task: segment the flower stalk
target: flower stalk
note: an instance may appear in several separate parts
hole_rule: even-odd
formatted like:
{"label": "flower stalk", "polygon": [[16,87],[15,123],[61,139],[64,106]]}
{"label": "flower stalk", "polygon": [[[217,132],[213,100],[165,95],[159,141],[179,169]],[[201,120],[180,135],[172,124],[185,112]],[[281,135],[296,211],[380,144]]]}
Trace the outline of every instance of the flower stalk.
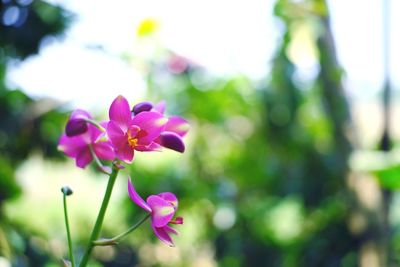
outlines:
{"label": "flower stalk", "polygon": [[109,246],[118,244],[119,241],[126,236],[136,229],[142,224],[149,218],[150,218],[150,214],[148,214],[144,217],[134,225],[132,226],[124,232],[112,238],[108,239],[103,239],[95,240],[93,243],[94,246]]}
{"label": "flower stalk", "polygon": [[71,260],[71,266],[74,267],[75,267],[75,263],[73,251],[72,239],[71,237],[69,223],[68,216],[67,203],[66,198],[67,196],[72,194],[72,190],[68,187],[63,187],[61,190],[63,194],[63,198],[64,216],[67,234],[68,243],[70,262]]}
{"label": "flower stalk", "polygon": [[85,252],[79,265],[79,267],[85,267],[87,264],[91,255],[94,246],[93,242],[98,239],[101,231],[105,215],[109,202],[116,179],[119,171],[119,169],[114,162],[113,166],[112,171],[109,177],[109,179],[106,190],[100,209],[99,213],[96,220],[95,225],[93,229],[88,243]]}

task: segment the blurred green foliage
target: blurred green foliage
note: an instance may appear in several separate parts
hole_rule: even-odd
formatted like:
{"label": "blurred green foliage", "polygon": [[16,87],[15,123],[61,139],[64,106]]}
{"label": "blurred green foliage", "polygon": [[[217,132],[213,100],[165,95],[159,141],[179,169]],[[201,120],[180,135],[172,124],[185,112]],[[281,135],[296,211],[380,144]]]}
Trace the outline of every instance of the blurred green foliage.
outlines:
{"label": "blurred green foliage", "polygon": [[[346,179],[349,173],[348,159],[353,149],[346,135],[350,115],[341,82],[343,72],[338,64],[329,22],[329,11],[324,0],[307,0],[301,1],[277,0],[274,12],[283,29],[282,36],[278,44],[269,75],[262,82],[255,82],[244,76],[226,77],[215,77],[202,67],[187,59],[172,52],[164,52],[163,57],[149,60],[147,64],[148,100],[168,100],[167,113],[181,115],[189,120],[192,128],[187,138],[188,149],[184,155],[177,155],[172,152],[163,153],[164,160],[146,161],[144,153],[137,157],[129,170],[141,195],[145,196],[159,192],[172,191],[180,198],[179,214],[185,216],[185,224],[179,228],[181,234],[178,238],[180,261],[167,264],[153,254],[161,250],[155,245],[157,241],[148,228],[139,231],[112,250],[112,257],[103,251],[94,254],[98,266],[131,266],[138,263],[143,266],[204,266],[196,261],[203,257],[223,267],[248,266],[280,266],[287,267],[308,266],[358,266],[360,248],[370,233],[357,235],[349,231],[348,221],[354,202],[352,192],[347,188]],[[62,32],[69,18],[64,10],[39,0],[25,6],[13,1],[2,1],[2,10],[14,4],[30,13],[21,25],[0,26],[1,53],[5,56],[0,67],[0,202],[16,196],[21,191],[14,178],[14,169],[35,150],[41,151],[44,156],[57,157],[56,146],[66,115],[57,109],[57,103],[33,100],[21,91],[5,88],[4,79],[7,60],[15,58],[24,58],[37,51],[44,37]],[[7,257],[14,253],[16,266],[51,266],[57,261],[29,240],[29,234],[9,224],[6,218],[0,223],[0,251]],[[296,63],[296,49],[297,35],[300,30],[305,32],[314,54],[317,69],[305,79]],[[398,167],[376,171],[384,186],[397,187]],[[140,210],[126,197],[121,215],[126,215],[126,222],[129,226],[136,221]],[[147,20],[138,30],[137,35],[150,39],[159,26],[155,21]],[[76,237],[78,255],[90,231],[80,229],[83,234]],[[107,228],[102,232],[105,237],[114,234],[115,230]],[[80,228],[90,227],[84,222]],[[162,254],[166,258],[171,252]]]}
{"label": "blurred green foliage", "polygon": [[22,191],[15,178],[15,170],[33,151],[39,151],[46,157],[59,157],[56,147],[60,132],[66,117],[66,113],[59,110],[59,104],[53,100],[45,99],[33,99],[17,88],[8,88],[5,82],[6,71],[8,62],[23,59],[38,52],[41,43],[45,38],[61,34],[69,21],[69,17],[62,8],[50,4],[44,1],[0,1],[1,20],[0,27],[0,256],[14,259],[13,266],[43,266],[48,259],[47,255],[41,253],[29,240],[31,233],[24,232],[20,227],[9,222],[3,213],[2,207],[5,201],[17,197]]}
{"label": "blurred green foliage", "polygon": [[[258,85],[246,78],[239,76],[227,79],[213,77],[200,67],[186,59],[186,68],[178,73],[170,68],[171,62],[185,59],[172,53],[164,62],[153,62],[148,80],[151,99],[166,99],[169,104],[168,111],[172,114],[178,113],[191,121],[194,130],[190,133],[190,144],[185,158],[179,165],[178,170],[154,169],[147,170],[139,165],[133,165],[132,176],[140,178],[140,190],[149,193],[168,189],[178,194],[181,199],[183,213],[196,209],[196,213],[190,213],[194,221],[201,221],[201,228],[196,236],[198,243],[208,243],[211,239],[219,266],[356,266],[359,241],[348,231],[347,220],[350,210],[350,198],[346,189],[345,180],[349,170],[347,163],[351,148],[345,134],[345,125],[349,123],[349,113],[341,82],[341,70],[336,61],[332,38],[326,16],[328,11],[323,1],[277,1],[275,13],[284,23],[284,32],[273,61],[271,73],[267,80]],[[319,71],[310,80],[302,81],[298,79],[299,71],[288,52],[295,41],[294,36],[299,25],[305,25],[315,48]],[[197,208],[200,202],[211,203],[207,208]],[[184,266],[189,265],[191,259],[187,258]],[[219,217],[220,211],[225,216]]]}

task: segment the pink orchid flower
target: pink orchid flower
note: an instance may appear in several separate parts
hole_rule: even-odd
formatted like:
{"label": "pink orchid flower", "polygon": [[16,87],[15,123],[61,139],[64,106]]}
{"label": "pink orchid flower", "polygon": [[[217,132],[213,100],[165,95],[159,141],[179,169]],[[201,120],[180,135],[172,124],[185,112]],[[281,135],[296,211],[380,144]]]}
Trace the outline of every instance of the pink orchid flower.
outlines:
{"label": "pink orchid flower", "polygon": [[134,157],[134,150],[141,151],[152,151],[160,149],[160,145],[154,142],[164,130],[168,120],[160,113],[151,111],[144,111],[133,117],[127,100],[122,96],[118,96],[111,105],[109,111],[109,115],[110,121],[107,126],[107,134],[113,145],[118,158],[127,163],[131,163]]}
{"label": "pink orchid flower", "polygon": [[[183,153],[185,150],[185,146],[182,138],[185,136],[189,129],[189,124],[186,120],[181,117],[177,116],[170,116],[165,126],[165,129],[155,141],[158,144],[164,147]],[[157,112],[163,115],[165,111],[166,105],[165,101],[161,101],[153,107],[153,105],[149,102],[141,102],[134,106],[132,110],[135,115],[139,114],[145,111],[150,111]]]}
{"label": "pink orchid flower", "polygon": [[145,202],[140,196],[139,196],[134,187],[132,183],[130,177],[128,180],[128,192],[130,197],[132,201],[151,215],[151,225],[154,232],[157,237],[168,245],[172,247],[174,244],[170,234],[177,234],[179,233],[168,224],[183,224],[183,217],[178,217],[173,220],[176,211],[178,206],[178,201],[176,197],[173,193],[167,192],[161,193],[157,195],[150,195]]}
{"label": "pink orchid flower", "polygon": [[[100,129],[91,124],[85,124],[85,126],[79,122],[75,122],[79,119],[84,118],[91,119],[91,116],[86,111],[80,110],[76,110],[71,115],[69,122],[75,123],[77,124],[72,126],[74,133],[72,137],[65,134],[62,135],[59,141],[58,149],[63,152],[68,156],[76,160],[76,165],[81,168],[85,168],[93,159],[92,150],[99,159],[108,160],[113,160],[115,156],[114,150],[110,142],[103,140],[104,134]],[[80,132],[84,133],[79,134]]]}

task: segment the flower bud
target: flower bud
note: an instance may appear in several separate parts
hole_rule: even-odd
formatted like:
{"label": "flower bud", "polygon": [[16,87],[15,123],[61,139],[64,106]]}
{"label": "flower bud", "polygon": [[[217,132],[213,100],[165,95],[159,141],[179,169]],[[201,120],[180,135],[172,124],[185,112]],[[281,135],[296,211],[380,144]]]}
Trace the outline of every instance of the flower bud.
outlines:
{"label": "flower bud", "polygon": [[150,111],[153,107],[152,103],[148,102],[142,102],[137,104],[132,108],[132,112],[135,116],[136,115],[144,111]]}
{"label": "flower bud", "polygon": [[185,150],[185,146],[183,141],[181,137],[177,134],[173,132],[166,131],[160,134],[160,144],[164,147],[171,149],[175,151],[183,153]]}
{"label": "flower bud", "polygon": [[72,189],[67,186],[65,186],[61,188],[61,192],[67,196],[72,195],[73,193]]}
{"label": "flower bud", "polygon": [[84,133],[88,130],[87,122],[83,119],[70,119],[67,123],[65,129],[66,134],[68,137],[72,137]]}

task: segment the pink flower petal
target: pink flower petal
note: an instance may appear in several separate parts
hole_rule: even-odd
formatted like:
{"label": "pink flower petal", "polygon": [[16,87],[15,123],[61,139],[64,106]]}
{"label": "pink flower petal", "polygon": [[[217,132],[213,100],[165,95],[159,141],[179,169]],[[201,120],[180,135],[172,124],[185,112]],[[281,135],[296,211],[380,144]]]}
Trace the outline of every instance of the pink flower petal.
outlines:
{"label": "pink flower petal", "polygon": [[131,124],[132,117],[128,101],[122,96],[120,95],[113,101],[110,107],[109,112],[109,116],[110,120],[114,122],[125,132],[126,132],[128,128]]}
{"label": "pink flower petal", "polygon": [[76,156],[76,165],[81,168],[85,168],[92,160],[93,159],[89,149],[88,146],[86,149],[82,149]]}
{"label": "pink flower petal", "polygon": [[133,161],[134,155],[134,149],[132,149],[128,143],[125,143],[125,144],[117,149],[116,147],[115,150],[118,158],[123,161],[127,163],[131,163]]}
{"label": "pink flower petal", "polygon": [[128,177],[128,190],[129,196],[134,203],[148,212],[152,212],[151,208],[149,206],[137,193],[131,181],[131,179],[132,178]]}
{"label": "pink flower petal", "polygon": [[142,145],[149,145],[152,141],[156,139],[165,128],[166,122],[167,124],[167,120],[162,114],[155,112],[142,112],[133,118],[132,123],[140,127],[141,131],[138,135],[138,143]]}
{"label": "pink flower petal", "polygon": [[168,225],[167,224],[164,228],[167,233],[172,234],[178,235],[179,234],[178,231]]}
{"label": "pink flower petal", "polygon": [[150,207],[152,211],[152,224],[156,227],[162,227],[168,224],[168,223],[173,217],[175,213],[175,207],[170,203],[159,196],[155,195],[152,195],[147,198],[147,203]]}
{"label": "pink flower petal", "polygon": [[174,193],[168,192],[164,192],[157,195],[159,196],[163,199],[172,204],[175,208],[175,210],[178,206],[178,200]]}
{"label": "pink flower petal", "polygon": [[77,109],[73,111],[70,116],[70,119],[90,119],[92,118],[90,114],[86,111],[81,109]]}
{"label": "pink flower petal", "polygon": [[116,149],[120,149],[119,148],[124,146],[127,142],[127,138],[122,130],[114,121],[110,121],[107,126],[107,134],[113,145]]}
{"label": "pink flower petal", "polygon": [[166,107],[166,101],[163,100],[161,101],[154,106],[153,110],[162,114],[164,114]]}
{"label": "pink flower petal", "polygon": [[139,145],[135,147],[135,150],[142,151],[142,152],[151,151],[160,151],[162,150],[162,146],[157,143],[153,142],[148,145]]}
{"label": "pink flower petal", "polygon": [[175,246],[172,239],[169,234],[166,228],[169,226],[159,227],[155,227],[153,224],[152,226],[153,230],[155,234],[157,237],[158,238],[169,246],[172,247],[174,247]]}
{"label": "pink flower petal", "polygon": [[67,156],[75,158],[78,153],[87,145],[86,142],[81,136],[69,137],[64,134],[63,134],[59,140],[58,149],[66,154]]}
{"label": "pink flower petal", "polygon": [[190,127],[189,123],[184,119],[178,116],[171,116],[169,118],[165,128],[165,131],[170,131],[175,133],[181,136],[181,137],[185,136],[188,131],[189,131]]}
{"label": "pink flower petal", "polygon": [[90,143],[92,143],[96,142],[100,139],[106,134],[95,126],[91,124],[88,124],[88,130],[90,137]]}
{"label": "pink flower petal", "polygon": [[113,160],[115,157],[114,149],[113,148],[109,142],[98,142],[100,143],[93,144],[93,149],[98,158],[105,160]]}

